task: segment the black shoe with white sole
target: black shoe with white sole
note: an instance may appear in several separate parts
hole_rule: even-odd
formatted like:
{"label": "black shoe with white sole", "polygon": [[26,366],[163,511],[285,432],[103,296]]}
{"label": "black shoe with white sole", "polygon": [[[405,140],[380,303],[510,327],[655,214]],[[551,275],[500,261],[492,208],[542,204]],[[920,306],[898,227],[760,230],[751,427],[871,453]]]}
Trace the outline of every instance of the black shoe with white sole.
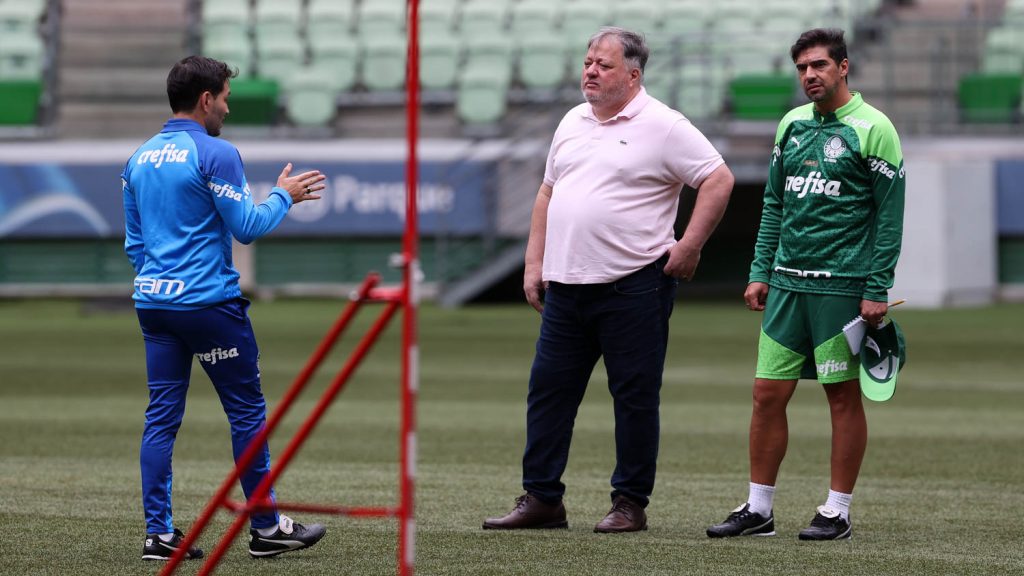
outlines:
{"label": "black shoe with white sole", "polygon": [[842,518],[839,511],[823,506],[818,506],[816,515],[812,520],[809,527],[801,531],[798,536],[800,540],[812,540],[816,541],[849,539],[852,535],[852,523],[848,520]]}
{"label": "black shoe with white sole", "polygon": [[281,514],[277,529],[271,536],[261,536],[257,529],[250,529],[251,540],[249,546],[249,552],[252,557],[257,558],[271,557],[283,553],[307,548],[315,544],[324,536],[326,531],[325,527],[319,524],[314,524],[307,527]]}
{"label": "black shoe with white sole", "polygon": [[[171,540],[166,542],[160,539],[159,535],[153,534],[148,534],[145,541],[142,558],[144,560],[169,560],[180,547],[185,535],[179,529],[175,529]],[[190,559],[202,558],[204,554],[202,550],[194,546],[189,549],[183,558]]]}
{"label": "black shoe with white sole", "polygon": [[707,537],[716,538],[740,536],[774,536],[774,518],[771,511],[767,517],[751,511],[749,503],[746,503],[734,510],[723,523],[711,526],[707,530]]}

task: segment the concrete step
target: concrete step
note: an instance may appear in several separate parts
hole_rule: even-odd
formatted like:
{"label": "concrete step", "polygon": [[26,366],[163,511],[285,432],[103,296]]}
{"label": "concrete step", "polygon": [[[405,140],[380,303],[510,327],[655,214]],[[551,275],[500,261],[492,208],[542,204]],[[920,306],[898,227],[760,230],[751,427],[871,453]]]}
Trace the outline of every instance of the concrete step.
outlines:
{"label": "concrete step", "polygon": [[183,0],[166,0],[143,2],[135,0],[65,0],[63,4],[62,23],[63,30],[92,29],[106,30],[119,34],[126,29],[139,30],[150,30],[183,29],[187,23],[187,3]]}
{"label": "concrete step", "polygon": [[124,31],[112,36],[108,31],[84,30],[77,30],[66,31],[62,36],[60,59],[61,66],[66,69],[92,66],[99,63],[109,67],[143,67],[158,62],[167,62],[169,67],[172,63],[187,55],[185,33],[178,29],[164,29],[157,31]]}
{"label": "concrete step", "polygon": [[59,98],[64,102],[73,102],[81,100],[101,100],[116,108],[119,102],[144,99],[166,100],[166,75],[174,61],[169,59],[166,66],[132,67],[109,68],[101,66],[81,66],[63,69],[59,87]]}
{"label": "concrete step", "polygon": [[123,102],[106,103],[68,102],[61,107],[57,133],[59,138],[137,138],[140,142],[158,131],[171,114],[169,106],[165,101]]}

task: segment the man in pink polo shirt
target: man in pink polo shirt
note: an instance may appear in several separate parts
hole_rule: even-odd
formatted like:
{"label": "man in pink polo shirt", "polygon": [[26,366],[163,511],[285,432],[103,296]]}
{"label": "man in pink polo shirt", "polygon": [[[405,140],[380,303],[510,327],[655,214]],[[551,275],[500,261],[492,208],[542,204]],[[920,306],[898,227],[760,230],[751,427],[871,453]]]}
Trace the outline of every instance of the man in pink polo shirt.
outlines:
{"label": "man in pink polo shirt", "polygon": [[[527,438],[523,461],[524,491],[509,514],[484,521],[483,529],[566,528],[568,524],[562,498],[566,488],[560,479],[566,466],[575,416],[596,362],[603,357],[614,402],[617,465],[612,475],[612,509],[593,529],[597,532],[628,532],[647,529],[646,508],[654,485],[659,438],[659,402],[669,325],[678,279],[691,280],[698,264],[702,247],[724,213],[735,180],[718,152],[684,116],[648,95],[641,84],[649,51],[642,36],[620,28],[603,28],[590,39],[582,71],[581,86],[586,102],[568,111],[554,134],[544,178],[534,206],[525,264],[524,289],[527,300],[543,317],[529,384],[527,414]],[[698,189],[695,208],[682,238],[676,242],[673,227],[683,185]]]}

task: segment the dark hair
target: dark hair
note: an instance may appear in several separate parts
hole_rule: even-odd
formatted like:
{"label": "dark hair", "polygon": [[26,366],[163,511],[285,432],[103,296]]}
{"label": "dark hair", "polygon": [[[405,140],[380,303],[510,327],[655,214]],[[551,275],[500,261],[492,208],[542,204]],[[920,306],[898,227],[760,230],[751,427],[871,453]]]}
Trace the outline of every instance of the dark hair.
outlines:
{"label": "dark hair", "polygon": [[172,113],[187,112],[194,110],[202,93],[208,91],[215,96],[219,95],[224,88],[225,81],[238,75],[237,69],[233,69],[225,63],[208,57],[193,55],[185,58],[174,65],[167,76],[167,93]]}
{"label": "dark hair", "polygon": [[643,72],[649,56],[649,49],[646,44],[644,36],[635,32],[618,27],[603,27],[589,39],[587,46],[588,49],[606,37],[613,36],[619,40],[623,48],[623,57],[627,64]]}
{"label": "dark hair", "polygon": [[843,30],[836,28],[816,28],[804,32],[790,49],[791,59],[795,62],[801,53],[810,48],[818,46],[826,46],[829,56],[837,65],[848,58],[846,44]]}

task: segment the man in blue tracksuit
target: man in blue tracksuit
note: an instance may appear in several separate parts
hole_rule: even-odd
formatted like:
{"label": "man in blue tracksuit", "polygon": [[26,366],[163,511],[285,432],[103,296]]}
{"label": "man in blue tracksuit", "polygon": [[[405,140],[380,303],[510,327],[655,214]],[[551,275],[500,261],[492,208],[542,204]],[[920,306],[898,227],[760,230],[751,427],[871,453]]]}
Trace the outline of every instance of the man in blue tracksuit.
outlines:
{"label": "man in blue tracksuit", "polygon": [[[291,176],[292,164],[286,165],[266,201],[256,205],[248,189],[238,149],[217,137],[228,113],[229,81],[236,73],[220,61],[192,55],[175,64],[167,77],[167,92],[173,116],[156,135],[142,145],[127,162],[122,178],[126,233],[125,250],[136,272],[133,297],[145,344],[150,401],[146,413],[140,456],[143,506],[148,530],[142,559],[167,560],[180,545],[184,534],[173,526],[171,500],[173,444],[183,416],[193,356],[198,360],[214,385],[230,424],[233,450],[236,461],[265,424],[266,407],[260,384],[258,349],[232,259],[232,236],[246,245],[276,228],[294,203],[318,198],[325,176],[315,170]],[[304,526],[274,511],[251,515],[250,555],[267,557],[313,545],[326,533],[320,524]],[[266,443],[240,481],[247,499],[271,467]],[[202,551],[191,547],[186,557],[202,557]]]}

